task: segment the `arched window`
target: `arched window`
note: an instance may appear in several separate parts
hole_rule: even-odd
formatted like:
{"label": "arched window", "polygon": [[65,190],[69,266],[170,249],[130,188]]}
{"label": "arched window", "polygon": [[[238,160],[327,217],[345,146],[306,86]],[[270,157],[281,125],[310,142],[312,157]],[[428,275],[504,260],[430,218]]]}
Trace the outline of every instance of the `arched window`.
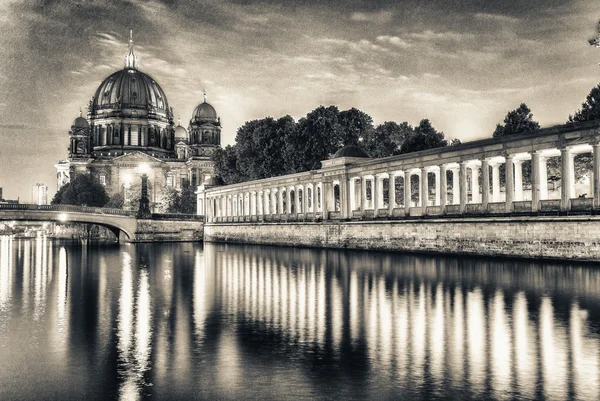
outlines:
{"label": "arched window", "polygon": [[333,188],[334,196],[334,211],[340,211],[340,188],[339,184],[336,183]]}
{"label": "arched window", "polygon": [[297,207],[298,213],[303,213],[304,211],[304,209],[303,204],[304,206],[303,198],[304,192],[302,188],[299,188],[298,191],[298,205]]}
{"label": "arched window", "polygon": [[316,193],[317,195],[317,211],[321,211],[322,209],[322,204],[321,193],[322,195],[321,187],[317,187]]}
{"label": "arched window", "polygon": [[308,200],[307,198],[308,209],[307,211],[311,210],[313,207],[313,191],[311,187],[310,187],[308,188],[307,189],[307,194]]}
{"label": "arched window", "polygon": [[282,189],[281,192],[281,201],[282,205],[280,213],[282,214],[286,214],[287,212],[287,194],[285,189]]}
{"label": "arched window", "polygon": [[289,195],[290,197],[290,212],[291,214],[295,214],[296,210],[295,209],[295,193],[294,189],[290,189]]}

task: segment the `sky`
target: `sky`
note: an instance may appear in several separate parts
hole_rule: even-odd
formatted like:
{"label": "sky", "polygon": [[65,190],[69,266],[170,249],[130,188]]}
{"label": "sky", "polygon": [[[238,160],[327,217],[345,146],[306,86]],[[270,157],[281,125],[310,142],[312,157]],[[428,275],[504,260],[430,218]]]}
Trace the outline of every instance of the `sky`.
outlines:
{"label": "sky", "polygon": [[277,117],[289,114],[297,120],[320,105],[336,105],[342,110],[355,107],[371,115],[377,125],[386,121],[407,121],[414,125],[426,117],[449,138],[457,138],[464,142],[489,137],[508,111],[525,101],[543,127],[561,124],[580,107],[589,91],[600,82],[600,51],[586,42],[597,34],[600,9],[596,0],[369,0],[282,0],[208,0],[0,0],[0,187],[4,187],[4,197],[29,202],[31,186],[37,182],[47,183],[51,197],[56,190],[54,163],[67,157],[68,132],[81,107],[84,111],[101,80],[123,66],[129,32],[133,28],[136,53],[140,60],[140,70],[152,76],[164,91],[176,115],[186,127],[206,88],[209,103],[215,107],[223,123],[222,145],[233,144],[237,128],[250,120],[268,116]]}

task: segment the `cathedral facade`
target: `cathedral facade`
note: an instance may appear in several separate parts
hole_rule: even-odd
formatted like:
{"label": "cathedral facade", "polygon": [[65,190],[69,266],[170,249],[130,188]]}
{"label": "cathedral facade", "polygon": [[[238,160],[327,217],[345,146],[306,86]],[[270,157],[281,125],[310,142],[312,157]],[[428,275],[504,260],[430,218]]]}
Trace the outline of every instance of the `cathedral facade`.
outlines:
{"label": "cathedral facade", "polygon": [[205,99],[194,110],[187,129],[179,123],[175,127],[173,110],[169,105],[165,93],[154,79],[138,69],[138,62],[133,50],[133,41],[130,35],[129,49],[124,68],[111,74],[102,81],[91,100],[85,118],[81,113],[74,121],[69,132],[69,158],[56,163],[58,189],[67,183],[78,173],[89,173],[96,177],[106,188],[109,195],[122,194],[126,205],[134,198],[139,196],[140,174],[148,174],[150,207],[155,210],[161,201],[166,188],[171,187],[179,190],[186,185],[198,186],[213,175],[214,167],[210,157],[220,145],[221,122],[214,108]]}

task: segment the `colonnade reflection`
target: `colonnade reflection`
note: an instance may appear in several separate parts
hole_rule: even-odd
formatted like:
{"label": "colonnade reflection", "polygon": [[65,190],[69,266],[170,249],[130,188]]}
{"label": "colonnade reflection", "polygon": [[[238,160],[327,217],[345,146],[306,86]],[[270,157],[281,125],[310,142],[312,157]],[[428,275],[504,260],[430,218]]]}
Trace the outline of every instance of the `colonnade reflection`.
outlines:
{"label": "colonnade reflection", "polygon": [[[355,256],[335,251],[284,251],[260,248],[227,247],[227,252],[214,253],[216,293],[226,311],[236,316],[245,324],[257,324],[265,330],[273,330],[284,339],[317,352],[339,352],[346,347],[359,354],[363,351],[375,381],[429,388],[444,393],[452,389],[468,389],[477,398],[509,399],[516,393],[526,398],[536,398],[540,391],[546,399],[598,399],[600,395],[600,341],[597,316],[590,316],[600,300],[599,271],[523,264],[513,282],[503,282],[503,271],[513,263],[466,262],[423,257]],[[548,294],[546,289],[560,287],[562,274],[572,280],[569,291],[557,290]],[[593,280],[575,282],[581,275],[593,276]],[[462,284],[457,278],[470,275],[473,280]]]}
{"label": "colonnade reflection", "polygon": [[[330,391],[350,399],[401,396],[413,398],[597,400],[600,396],[600,271],[592,267],[566,265],[353,252],[228,245],[131,245],[101,249],[72,247],[41,239],[21,241],[3,237],[0,242],[0,329],[0,359],[16,361],[0,373],[0,383],[27,376],[30,389],[21,394],[24,398],[38,391],[50,398],[67,390],[76,395],[97,394],[98,398],[138,399],[151,395],[155,398],[244,398],[251,386],[253,396],[269,399],[282,394],[291,399],[303,391],[320,396]],[[35,374],[42,368],[51,379],[55,393]]]}

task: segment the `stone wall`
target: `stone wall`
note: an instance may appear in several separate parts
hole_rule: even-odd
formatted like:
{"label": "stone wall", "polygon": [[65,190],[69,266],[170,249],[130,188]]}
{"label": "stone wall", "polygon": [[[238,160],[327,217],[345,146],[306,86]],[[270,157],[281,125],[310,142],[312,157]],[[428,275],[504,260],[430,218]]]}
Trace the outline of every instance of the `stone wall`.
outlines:
{"label": "stone wall", "polygon": [[570,216],[562,217],[464,218],[460,219],[412,220],[399,221],[296,223],[246,223],[242,224],[212,223],[204,227],[204,241],[337,248],[365,249],[418,252],[438,252],[452,254],[530,258],[563,259],[590,261],[600,261],[600,216]]}
{"label": "stone wall", "polygon": [[135,237],[131,242],[159,242],[182,241],[202,241],[203,237],[203,227],[204,223],[200,221],[180,220],[165,220],[143,219],[138,219],[136,228]]}

